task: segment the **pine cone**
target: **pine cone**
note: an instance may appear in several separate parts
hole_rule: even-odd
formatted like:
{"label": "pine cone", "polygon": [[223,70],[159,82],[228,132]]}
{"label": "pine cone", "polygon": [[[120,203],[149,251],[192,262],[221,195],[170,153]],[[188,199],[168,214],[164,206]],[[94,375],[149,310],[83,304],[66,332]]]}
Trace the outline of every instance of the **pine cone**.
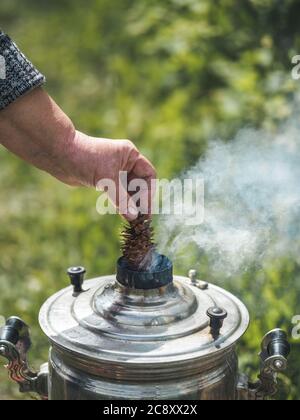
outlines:
{"label": "pine cone", "polygon": [[153,230],[151,218],[149,216],[140,214],[137,219],[126,225],[122,234],[122,248],[123,255],[131,269],[135,271],[147,271],[151,269],[151,267],[155,250],[155,246],[153,240]]}

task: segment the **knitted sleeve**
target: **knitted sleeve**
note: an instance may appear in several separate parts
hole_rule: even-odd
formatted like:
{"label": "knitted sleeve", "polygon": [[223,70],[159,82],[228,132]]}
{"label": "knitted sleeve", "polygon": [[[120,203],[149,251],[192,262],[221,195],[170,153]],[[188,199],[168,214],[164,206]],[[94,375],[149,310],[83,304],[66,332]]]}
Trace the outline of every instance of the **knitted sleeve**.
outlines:
{"label": "knitted sleeve", "polygon": [[45,83],[45,78],[22,53],[11,39],[0,30],[0,110],[3,109],[18,98],[36,87],[40,86]]}

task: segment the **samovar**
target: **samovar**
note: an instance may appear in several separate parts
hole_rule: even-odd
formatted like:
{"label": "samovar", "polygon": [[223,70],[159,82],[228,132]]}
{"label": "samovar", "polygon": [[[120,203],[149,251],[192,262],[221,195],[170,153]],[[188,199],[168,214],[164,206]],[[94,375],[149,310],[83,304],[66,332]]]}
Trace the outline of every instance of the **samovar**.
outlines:
{"label": "samovar", "polygon": [[261,370],[257,383],[250,383],[247,377],[239,374],[236,346],[250,324],[248,310],[240,300],[220,287],[198,279],[196,270],[190,270],[188,277],[174,276],[172,264],[168,258],[159,255],[159,262],[153,272],[133,272],[122,257],[118,262],[116,274],[84,281],[85,269],[81,267],[72,267],[68,271],[71,281],[70,286],[51,297],[42,307],[39,320],[42,329],[50,341],[49,361],[37,373],[29,367],[27,356],[31,341],[28,327],[20,318],[10,317],[1,331],[0,342],[0,354],[8,360],[8,368],[11,378],[19,384],[21,392],[36,392],[42,399],[57,400],[260,400],[273,396],[277,392],[276,375],[286,369],[290,347],[285,333],[277,328],[264,337],[260,354]]}

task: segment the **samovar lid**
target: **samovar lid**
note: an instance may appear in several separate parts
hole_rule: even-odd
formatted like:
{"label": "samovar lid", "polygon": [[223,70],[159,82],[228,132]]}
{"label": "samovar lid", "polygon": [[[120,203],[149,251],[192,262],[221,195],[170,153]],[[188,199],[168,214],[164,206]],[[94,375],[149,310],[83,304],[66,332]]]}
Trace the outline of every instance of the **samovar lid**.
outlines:
{"label": "samovar lid", "polygon": [[[184,368],[185,363],[202,359],[230,349],[245,332],[249,323],[249,315],[245,306],[235,296],[216,286],[199,281],[195,277],[195,273],[191,273],[191,278],[175,276],[172,281],[153,289],[134,288],[129,284],[122,284],[117,280],[116,275],[97,278],[85,282],[83,289],[69,287],[57,293],[44,304],[40,313],[40,325],[50,340],[53,347],[74,359],[85,360],[85,367],[90,364],[95,366],[114,365],[117,376],[121,371],[124,378],[126,366],[130,365],[130,375],[134,375],[134,367],[140,370],[144,367],[144,375],[149,374],[149,366],[156,367],[174,363]],[[85,273],[78,268],[76,272]],[[102,367],[101,374],[106,370]],[[112,373],[106,372],[108,376]]]}

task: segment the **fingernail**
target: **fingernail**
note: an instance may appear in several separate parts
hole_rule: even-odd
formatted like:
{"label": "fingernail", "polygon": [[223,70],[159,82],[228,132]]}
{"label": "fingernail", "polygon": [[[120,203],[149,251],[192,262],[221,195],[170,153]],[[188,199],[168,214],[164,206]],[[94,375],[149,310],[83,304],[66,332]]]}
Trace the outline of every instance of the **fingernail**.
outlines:
{"label": "fingernail", "polygon": [[136,208],[131,206],[130,206],[128,210],[128,217],[129,215],[130,219],[135,220],[137,218],[138,214],[138,212]]}

